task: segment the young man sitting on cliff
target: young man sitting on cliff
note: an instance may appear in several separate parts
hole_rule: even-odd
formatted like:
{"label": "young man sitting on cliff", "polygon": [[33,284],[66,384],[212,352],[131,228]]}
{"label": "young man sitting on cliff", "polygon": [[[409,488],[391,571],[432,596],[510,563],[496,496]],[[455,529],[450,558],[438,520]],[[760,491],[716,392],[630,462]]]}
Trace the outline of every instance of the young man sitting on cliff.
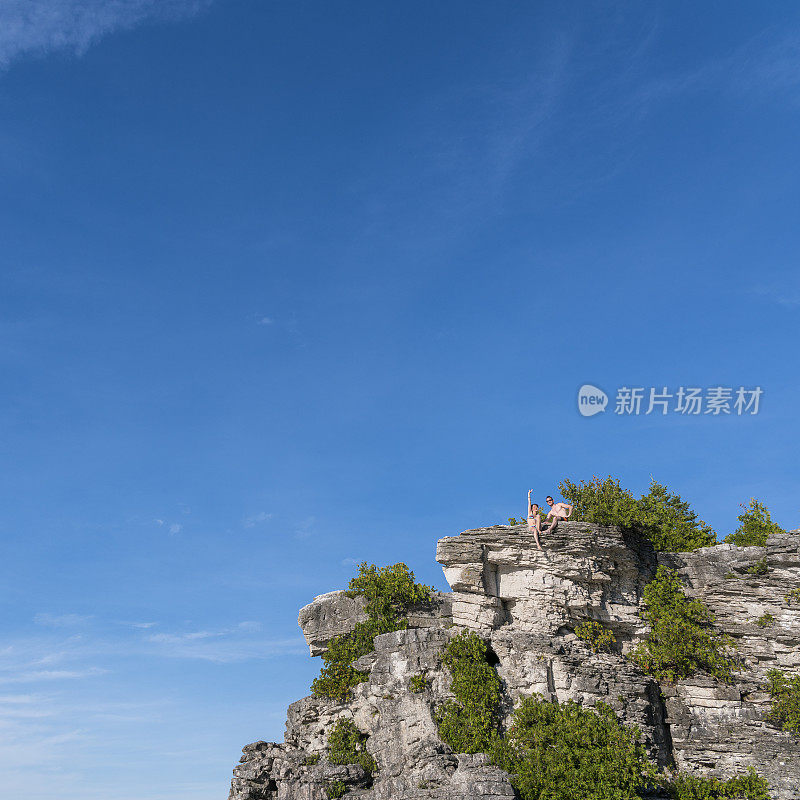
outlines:
{"label": "young man sitting on cliff", "polygon": [[542,550],[539,540],[539,534],[541,531],[541,515],[538,504],[531,502],[531,498],[532,488],[528,493],[528,514],[527,516],[528,530],[533,533],[538,549]]}
{"label": "young man sitting on cliff", "polygon": [[552,517],[552,521],[549,525],[545,525],[541,530],[551,532],[556,530],[559,520],[566,520],[571,514],[574,506],[563,502],[555,503],[551,495],[546,498],[547,504],[551,507],[545,519]]}

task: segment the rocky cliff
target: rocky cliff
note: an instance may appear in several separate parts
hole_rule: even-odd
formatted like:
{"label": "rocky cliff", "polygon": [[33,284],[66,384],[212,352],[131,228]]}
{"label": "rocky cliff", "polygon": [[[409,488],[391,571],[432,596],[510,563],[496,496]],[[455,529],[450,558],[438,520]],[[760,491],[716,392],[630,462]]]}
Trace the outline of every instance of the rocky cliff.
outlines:
{"label": "rocky cliff", "polygon": [[[611,706],[623,722],[638,726],[653,762],[705,776],[731,777],[751,765],[768,780],[773,800],[800,799],[800,749],[797,741],[765,720],[769,697],[762,689],[767,671],[773,667],[800,672],[800,606],[787,604],[783,596],[800,585],[800,535],[771,535],[766,547],[715,546],[690,553],[656,554],[646,539],[618,528],[568,522],[546,539],[546,549],[539,551],[523,525],[475,529],[439,541],[436,557],[452,590],[410,616],[408,629],[376,636],[375,650],[354,664],[370,674],[346,703],[310,696],[289,706],[285,742],[248,744],[234,774],[229,800],[324,800],[333,782],[348,789],[347,797],[368,800],[460,800],[516,798],[507,774],[489,764],[487,756],[456,754],[438,737],[433,712],[448,696],[450,676],[439,656],[453,634],[467,628],[486,638],[504,689],[507,719],[519,698],[535,693],[560,702],[572,699],[589,708],[600,700]],[[640,671],[625,655],[648,633],[640,615],[644,587],[653,577],[660,562],[681,574],[687,594],[702,599],[715,613],[718,625],[735,640],[742,661],[731,685],[700,676],[662,686]],[[322,595],[300,611],[299,621],[313,656],[322,654],[333,637],[348,631],[364,617],[363,602],[340,591]],[[325,760],[328,733],[340,718],[350,719],[368,737],[367,746],[379,768],[372,778],[359,765],[331,766]],[[574,632],[576,627],[585,620],[598,620],[615,633],[615,651],[595,654]],[[426,688],[416,692],[411,677],[423,674]]]}

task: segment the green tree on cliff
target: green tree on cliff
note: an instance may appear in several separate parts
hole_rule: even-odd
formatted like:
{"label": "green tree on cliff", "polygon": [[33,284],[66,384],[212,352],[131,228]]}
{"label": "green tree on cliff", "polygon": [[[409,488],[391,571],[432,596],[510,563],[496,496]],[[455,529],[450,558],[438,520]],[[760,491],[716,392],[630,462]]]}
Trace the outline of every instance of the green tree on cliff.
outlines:
{"label": "green tree on cliff", "polygon": [[368,619],[355,625],[353,630],[332,639],[322,657],[323,667],[320,674],[312,683],[312,691],[314,695],[336,700],[345,700],[350,696],[352,688],[368,678],[368,673],[358,670],[352,666],[354,661],[374,650],[374,636],[406,628],[407,624],[406,614],[414,607],[429,602],[434,591],[432,587],[416,583],[414,573],[403,563],[382,567],[362,562],[357,576],[351,579],[347,592],[352,597],[363,597]]}
{"label": "green tree on cliff", "polygon": [[573,519],[603,525],[616,525],[624,528],[641,530],[648,536],[657,551],[689,551],[716,544],[716,532],[698,517],[689,504],[678,495],[673,493],[664,485],[652,479],[648,492],[637,499],[630,491],[621,487],[619,480],[609,477],[602,480],[597,477],[577,483],[567,479],[562,482],[559,487],[564,497],[574,506]]}
{"label": "green tree on cliff", "polygon": [[772,534],[787,533],[777,523],[773,522],[766,506],[753,497],[748,506],[742,505],[743,513],[738,516],[740,524],[735,532],[726,536],[724,541],[739,546],[765,546],[768,536]]}

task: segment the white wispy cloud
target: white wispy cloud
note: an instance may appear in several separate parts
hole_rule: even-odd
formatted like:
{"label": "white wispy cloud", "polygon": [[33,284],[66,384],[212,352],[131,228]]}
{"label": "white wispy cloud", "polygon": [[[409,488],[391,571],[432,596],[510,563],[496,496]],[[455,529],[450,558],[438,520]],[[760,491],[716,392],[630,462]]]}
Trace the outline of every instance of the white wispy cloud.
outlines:
{"label": "white wispy cloud", "polygon": [[162,527],[166,526],[169,534],[174,535],[178,533],[182,530],[182,524],[178,523],[168,523],[164,520],[160,518],[156,518],[152,521],[159,526]]}
{"label": "white wispy cloud", "polygon": [[[87,747],[101,747],[122,732],[126,742],[134,731],[146,729],[151,738],[162,724],[164,710],[171,707],[171,698],[133,702],[126,700],[76,698],[60,691],[49,694],[0,696],[0,772],[3,776],[3,797],[26,797],[37,800],[50,796],[46,785],[55,779],[58,784],[58,795],[65,800],[118,800],[126,795],[117,794],[112,787],[86,787],[86,772],[76,767]],[[108,747],[112,752],[121,746],[118,740]],[[137,800],[145,795],[139,794]]]}
{"label": "white wispy cloud", "polygon": [[141,23],[152,20],[168,20],[186,17],[197,13],[211,4],[212,0],[0,0],[0,68],[6,67],[17,58],[26,55],[43,55],[56,51],[66,51],[81,56],[94,42],[115,31],[129,29]]}
{"label": "white wispy cloud", "polygon": [[253,635],[261,629],[260,622],[244,621],[231,628],[199,630],[173,633],[161,633],[148,636],[147,640],[159,655],[175,658],[197,659],[221,663],[229,663],[252,659],[266,659],[288,654],[303,654],[306,650],[304,641],[300,636],[284,639],[266,639]]}
{"label": "white wispy cloud", "polygon": [[159,624],[153,621],[123,621],[118,623],[118,624],[137,629],[149,629]]}
{"label": "white wispy cloud", "polygon": [[777,284],[756,286],[753,290],[753,293],[786,308],[800,308],[800,289],[790,281],[784,284]]}
{"label": "white wispy cloud", "polygon": [[0,695],[0,704],[31,704],[39,702],[41,699],[41,695],[31,694],[24,694],[20,695]]}
{"label": "white wispy cloud", "polygon": [[573,56],[574,42],[570,37],[561,36],[551,43],[548,54],[541,68],[527,78],[512,91],[500,96],[498,120],[490,129],[487,141],[487,155],[493,179],[499,190],[523,160],[538,152],[544,138],[552,131],[553,120],[558,112],[558,105],[564,93]]}
{"label": "white wispy cloud", "polygon": [[314,535],[315,529],[316,517],[311,515],[295,525],[295,537],[298,539],[307,539]]}
{"label": "white wispy cloud", "polygon": [[736,96],[744,95],[751,99],[790,98],[795,104],[800,98],[800,37],[794,32],[789,33],[768,29],[746,40],[727,54],[709,59],[696,67],[680,70],[645,81],[633,98],[645,112],[677,95],[720,93]]}
{"label": "white wispy cloud", "polygon": [[0,684],[32,683],[47,681],[72,680],[103,675],[109,671],[98,667],[92,667],[87,669],[73,670],[34,670],[8,675],[0,675]]}
{"label": "white wispy cloud", "polygon": [[279,639],[265,636],[260,621],[246,620],[222,627],[199,627],[195,629],[175,629],[156,632],[150,629],[157,623],[104,622],[95,620],[94,625],[80,635],[65,635],[62,628],[55,627],[51,633],[16,638],[0,650],[0,685],[51,684],[60,681],[73,681],[101,676],[116,670],[116,661],[133,657],[156,658],[182,658],[224,663],[267,659],[289,654],[305,655],[307,649],[301,636]]}
{"label": "white wispy cloud", "polygon": [[262,326],[267,325],[271,325],[274,323],[274,319],[268,316],[264,316],[259,318],[257,324]]}
{"label": "white wispy cloud", "polygon": [[262,511],[244,518],[242,522],[243,527],[247,528],[251,528],[267,521],[272,518],[273,514]]}
{"label": "white wispy cloud", "polygon": [[57,615],[46,613],[37,613],[34,618],[34,622],[38,625],[61,628],[78,626],[83,624],[92,619],[91,615],[81,615],[72,613]]}
{"label": "white wispy cloud", "polygon": [[788,91],[795,95],[800,86],[800,38],[795,31],[785,32],[772,29],[767,29],[749,40],[733,54],[729,63],[725,63],[724,67],[730,67],[730,86],[740,91],[779,95]]}

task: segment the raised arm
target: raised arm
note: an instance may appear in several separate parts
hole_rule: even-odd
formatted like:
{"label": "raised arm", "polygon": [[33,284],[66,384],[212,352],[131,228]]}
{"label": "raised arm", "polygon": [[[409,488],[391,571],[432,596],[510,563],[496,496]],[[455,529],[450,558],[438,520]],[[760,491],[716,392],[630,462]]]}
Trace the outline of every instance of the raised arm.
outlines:
{"label": "raised arm", "polygon": [[532,490],[531,488],[528,492],[527,505],[527,512],[526,516],[529,516],[531,513],[531,496]]}

